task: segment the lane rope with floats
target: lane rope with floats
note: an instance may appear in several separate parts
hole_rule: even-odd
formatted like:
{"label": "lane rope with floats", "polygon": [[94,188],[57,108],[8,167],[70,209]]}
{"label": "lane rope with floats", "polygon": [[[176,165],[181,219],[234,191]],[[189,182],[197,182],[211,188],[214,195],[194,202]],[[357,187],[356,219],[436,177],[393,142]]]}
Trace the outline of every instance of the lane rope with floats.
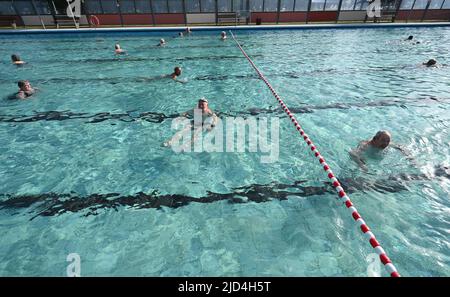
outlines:
{"label": "lane rope with floats", "polygon": [[360,229],[367,239],[387,271],[391,277],[400,277],[400,275],[382,247],[377,240],[375,236],[371,231],[342,187],[337,178],[332,171],[330,167],[326,162],[324,157],[321,155],[316,146],[302,128],[301,126],[289,109],[268,81],[254,63],[244,50],[235,37],[232,31],[230,29],[231,36],[243,54],[260,77],[270,90],[286,114],[290,117],[291,121],[299,132],[303,139],[310,148],[327,174],[338,194],[340,200],[342,200],[356,222],[359,225]]}

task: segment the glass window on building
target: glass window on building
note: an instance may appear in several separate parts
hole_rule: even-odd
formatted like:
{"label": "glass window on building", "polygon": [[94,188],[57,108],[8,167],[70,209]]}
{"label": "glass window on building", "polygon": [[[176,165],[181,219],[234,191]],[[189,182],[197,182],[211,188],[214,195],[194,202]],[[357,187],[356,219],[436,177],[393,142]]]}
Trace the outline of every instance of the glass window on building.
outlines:
{"label": "glass window on building", "polygon": [[[41,15],[50,15],[51,13],[49,4],[47,0],[34,0],[34,2],[37,12]],[[9,0],[8,2],[10,2]]]}
{"label": "glass window on building", "polygon": [[325,0],[311,0],[311,11],[323,11],[325,3]]}
{"label": "glass window on building", "polygon": [[16,15],[16,13],[13,6],[12,5],[12,1],[0,1],[0,15]]}
{"label": "glass window on building", "polygon": [[430,9],[440,9],[444,0],[431,0],[431,2],[429,8]]}
{"label": "glass window on building", "polygon": [[295,3],[295,11],[306,11],[308,10],[309,0],[296,0]]}
{"label": "glass window on building", "polygon": [[416,0],[415,4],[414,5],[413,9],[417,10],[418,9],[425,9],[427,5],[428,1],[429,0]]}
{"label": "glass window on building", "polygon": [[247,10],[246,5],[246,0],[233,0],[233,11],[245,11]]}
{"label": "glass window on building", "polygon": [[413,4],[414,4],[414,0],[403,0],[400,7],[401,10],[407,10],[411,9]]}
{"label": "glass window on building", "polygon": [[215,0],[201,0],[201,12],[215,12]]}
{"label": "glass window on building", "polygon": [[101,0],[101,4],[103,8],[103,12],[106,14],[114,14],[118,13],[118,9],[117,2],[116,0]]}
{"label": "glass window on building", "polygon": [[280,11],[293,11],[294,9],[294,5],[295,1],[293,0],[281,0],[280,7]]}
{"label": "glass window on building", "polygon": [[264,3],[264,11],[267,12],[273,12],[278,10],[278,0],[265,0]]}
{"label": "glass window on building", "polygon": [[338,8],[340,0],[326,0],[325,9],[327,11],[334,11],[338,10]]}
{"label": "glass window on building", "polygon": [[355,5],[355,1],[357,0],[342,0],[341,9],[342,10],[346,10],[346,11],[350,10],[354,10],[353,9]]}
{"label": "glass window on building", "polygon": [[356,0],[356,4],[355,5],[354,10],[365,10],[368,4],[368,1],[366,0]]}
{"label": "glass window on building", "polygon": [[263,0],[249,0],[249,9],[250,11],[261,12],[263,9]]}
{"label": "glass window on building", "polygon": [[183,13],[184,11],[183,5],[183,1],[181,0],[170,0],[168,1],[169,7],[169,13]]}
{"label": "glass window on building", "polygon": [[149,0],[135,0],[135,9],[136,13],[141,14],[147,13],[151,13],[152,12]]}
{"label": "glass window on building", "polygon": [[168,5],[167,0],[152,0],[152,4],[153,12],[156,13],[168,13]]}
{"label": "glass window on building", "polygon": [[221,12],[231,12],[232,10],[232,0],[218,0],[217,3],[218,7],[218,11]]}
{"label": "glass window on building", "polygon": [[360,10],[367,10],[367,8],[369,4],[369,2],[367,1],[363,1],[363,2],[360,7]]}
{"label": "glass window on building", "polygon": [[84,6],[87,14],[101,14],[103,13],[100,2],[99,0],[85,0],[84,2]]}
{"label": "glass window on building", "polygon": [[125,14],[129,13],[130,14],[134,14],[135,12],[134,0],[120,0],[120,8],[121,12]]}
{"label": "glass window on building", "polygon": [[20,16],[21,15],[36,15],[36,11],[35,11],[31,1],[14,1],[14,4]]}
{"label": "glass window on building", "polygon": [[200,4],[199,0],[185,0],[186,10],[186,12],[190,13],[199,12],[200,12]]}

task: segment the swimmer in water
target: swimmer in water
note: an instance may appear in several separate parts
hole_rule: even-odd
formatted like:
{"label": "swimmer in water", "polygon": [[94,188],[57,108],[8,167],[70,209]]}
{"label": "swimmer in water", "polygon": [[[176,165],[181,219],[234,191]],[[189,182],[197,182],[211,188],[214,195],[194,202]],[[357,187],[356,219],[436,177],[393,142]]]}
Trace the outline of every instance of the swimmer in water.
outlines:
{"label": "swimmer in water", "polygon": [[186,27],[186,29],[184,33],[186,35],[190,35],[192,32],[190,28],[188,27]]}
{"label": "swimmer in water", "polygon": [[115,54],[124,54],[127,52],[121,48],[119,44],[116,44],[115,47]]}
{"label": "swimmer in water", "polygon": [[166,44],[165,40],[161,38],[158,44],[156,45],[159,46],[161,47],[166,45]]}
{"label": "swimmer in water", "polygon": [[22,61],[19,56],[20,55],[13,54],[11,57],[12,62],[14,65],[18,65],[19,66],[25,64],[27,63],[23,61]]}
{"label": "swimmer in water", "polygon": [[433,58],[429,59],[426,63],[425,61],[422,65],[426,66],[427,67],[437,67],[437,61]]}
{"label": "swimmer in water", "polygon": [[171,74],[163,76],[164,77],[169,77],[175,81],[178,82],[182,83],[186,83],[186,81],[179,80],[178,77],[181,76],[182,72],[182,71],[181,67],[178,67],[178,66],[174,68],[174,72]]}
{"label": "swimmer in water", "polygon": [[32,87],[30,83],[29,82],[25,80],[22,80],[18,82],[19,91],[17,92],[16,97],[18,99],[26,99],[32,96],[36,91],[36,89]]}
{"label": "swimmer in water", "polygon": [[414,41],[412,40],[415,38],[411,35],[406,39],[404,40],[407,41],[413,41],[412,43],[415,44],[420,44],[420,41]]}
{"label": "swimmer in water", "polygon": [[199,100],[196,108],[180,114],[180,116],[188,118],[193,119],[190,124],[185,127],[182,131],[178,132],[169,140],[164,142],[163,146],[167,147],[172,145],[174,142],[178,142],[183,135],[192,130],[194,131],[190,144],[194,143],[198,137],[198,135],[204,131],[212,131],[217,124],[219,117],[208,107],[208,101],[204,96]]}
{"label": "swimmer in water", "polygon": [[367,167],[363,155],[370,155],[370,153],[375,154],[382,152],[389,147],[396,149],[403,153],[411,162],[415,160],[400,146],[396,144],[391,144],[391,134],[387,131],[382,131],[377,132],[375,136],[370,140],[360,142],[356,150],[353,150],[349,152],[351,158],[365,171],[367,171]]}
{"label": "swimmer in water", "polygon": [[227,38],[226,32],[224,31],[222,31],[221,34],[221,40],[226,40]]}
{"label": "swimmer in water", "polygon": [[179,32],[178,35],[178,37],[184,37],[183,32]]}

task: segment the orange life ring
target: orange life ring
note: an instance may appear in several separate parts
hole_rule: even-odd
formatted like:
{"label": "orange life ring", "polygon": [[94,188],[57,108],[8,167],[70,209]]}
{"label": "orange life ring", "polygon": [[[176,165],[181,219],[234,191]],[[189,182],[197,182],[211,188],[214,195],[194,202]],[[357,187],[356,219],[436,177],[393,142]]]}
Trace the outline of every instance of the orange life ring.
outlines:
{"label": "orange life ring", "polygon": [[93,15],[91,15],[89,19],[89,22],[92,26],[97,27],[100,25],[100,22],[97,16]]}

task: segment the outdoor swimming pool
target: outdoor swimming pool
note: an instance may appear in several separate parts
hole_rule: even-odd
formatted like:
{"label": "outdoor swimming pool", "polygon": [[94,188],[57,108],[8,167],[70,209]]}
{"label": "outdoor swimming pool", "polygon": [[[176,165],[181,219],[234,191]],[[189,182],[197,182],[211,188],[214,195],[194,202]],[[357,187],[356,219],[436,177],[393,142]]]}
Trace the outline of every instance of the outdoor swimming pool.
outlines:
{"label": "outdoor swimming pool", "polygon": [[[217,32],[196,32],[187,38],[173,38],[174,32],[143,32],[134,34],[46,35],[0,36],[1,63],[0,68],[0,180],[0,276],[37,275],[66,276],[67,255],[74,252],[81,256],[81,276],[366,276],[372,250],[329,184],[323,171],[264,85],[232,40],[220,41]],[[450,65],[450,28],[388,28],[390,29],[240,31],[235,34],[245,49],[291,109],[348,190],[349,195],[401,274],[405,276],[450,276],[449,229],[450,195]],[[272,163],[260,163],[262,153],[176,153],[160,144],[175,133],[171,126],[174,115],[193,108],[201,96],[208,98],[210,107],[222,116],[280,118],[279,159]],[[396,143],[403,145],[415,160],[410,162],[398,150],[390,149],[381,157],[368,162],[368,172],[363,172],[350,158],[348,152],[380,129],[390,130]],[[26,79],[41,90],[30,100],[8,100],[19,79]],[[171,73],[175,66],[182,66],[184,84],[156,77]],[[30,64],[20,68],[12,66],[8,57],[15,52]],[[442,66],[428,69],[419,65],[433,56]],[[129,53],[117,58],[113,53],[116,41]],[[416,45],[402,40],[413,34],[421,43]],[[169,42],[165,48],[155,47],[160,37]],[[381,266],[381,275],[388,275]]]}

